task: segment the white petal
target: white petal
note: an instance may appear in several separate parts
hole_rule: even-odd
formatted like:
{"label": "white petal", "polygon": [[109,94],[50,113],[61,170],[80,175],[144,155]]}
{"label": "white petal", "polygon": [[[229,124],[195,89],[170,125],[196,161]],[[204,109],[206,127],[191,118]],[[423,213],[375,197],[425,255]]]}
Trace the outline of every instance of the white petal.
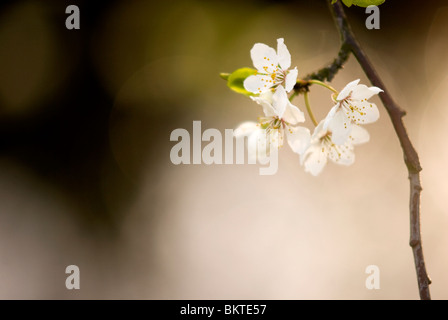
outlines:
{"label": "white petal", "polygon": [[360,126],[356,125],[353,125],[351,134],[349,136],[349,143],[353,144],[354,145],[365,143],[369,141],[370,137],[368,131],[364,128]]}
{"label": "white petal", "polygon": [[258,123],[248,121],[240,124],[234,131],[234,137],[238,138],[247,136],[251,134],[256,130],[258,130],[261,128],[256,124]]}
{"label": "white petal", "polygon": [[305,171],[310,173],[315,176],[319,174],[327,163],[328,149],[324,146],[320,144],[314,144],[307,149],[304,154],[301,158],[301,163],[303,163],[305,167]]}
{"label": "white petal", "polygon": [[278,63],[283,70],[284,70],[288,69],[291,65],[291,56],[289,52],[289,51],[284,43],[284,39],[283,38],[279,38],[278,40],[277,38],[277,47]]}
{"label": "white petal", "polygon": [[286,129],[286,135],[288,143],[291,148],[295,153],[302,154],[306,151],[309,146],[310,142],[310,132],[307,128],[301,127],[291,127]]}
{"label": "white petal", "polygon": [[275,111],[277,116],[280,118],[282,118],[287,106],[289,102],[289,100],[286,92],[283,86],[278,86],[275,92],[272,97],[273,101],[272,105]]}
{"label": "white petal", "polygon": [[297,68],[293,68],[295,69],[289,70],[289,71],[285,78],[285,88],[286,92],[290,92],[294,87],[297,81],[298,73],[298,72]]}
{"label": "white petal", "polygon": [[360,125],[371,123],[377,121],[379,118],[379,111],[376,104],[366,101],[360,102],[362,101],[353,101],[349,99],[344,106],[344,112],[350,120],[357,124],[362,124]]}
{"label": "white petal", "polygon": [[320,143],[320,139],[327,134],[327,129],[324,128],[324,120],[322,120],[317,126],[314,130],[313,134],[311,138],[311,143]]}
{"label": "white petal", "polygon": [[251,75],[245,79],[243,84],[245,89],[250,92],[258,94],[268,91],[273,85],[274,84],[271,78],[272,77],[261,75]]}
{"label": "white petal", "polygon": [[276,111],[273,107],[270,101],[272,99],[266,99],[266,98],[265,94],[264,96],[256,97],[251,97],[251,99],[261,105],[264,113],[266,117],[273,117],[277,116]]}
{"label": "white petal", "polygon": [[351,131],[351,126],[352,128],[351,122],[347,117],[347,116],[340,107],[334,114],[330,121],[329,120],[327,129],[332,133],[331,137],[333,142],[337,145],[343,145],[347,140]]}
{"label": "white petal", "polygon": [[264,92],[259,95],[258,97],[267,101],[268,101],[271,105],[273,101],[273,94],[274,94],[273,90],[269,90],[269,91]]}
{"label": "white petal", "polygon": [[331,147],[330,148],[328,157],[334,162],[341,165],[345,165],[348,166],[354,163],[355,158],[353,146],[349,143],[345,143],[344,145],[335,145]]}
{"label": "white petal", "polygon": [[304,113],[295,106],[288,101],[285,112],[284,113],[282,118],[287,122],[293,125],[304,122],[305,118]]}
{"label": "white petal", "polygon": [[272,148],[278,148],[283,146],[283,144],[284,136],[283,131],[276,129],[272,130],[271,129],[268,137],[267,137],[269,140],[269,149]]}
{"label": "white petal", "polygon": [[330,122],[332,121],[336,113],[340,108],[340,103],[338,103],[332,107],[324,120],[322,121],[323,125],[322,129],[325,130],[327,130],[328,127]]}
{"label": "white petal", "polygon": [[278,63],[278,59],[277,54],[274,49],[264,44],[256,43],[250,51],[253,64],[257,70],[261,73],[273,73],[277,67]]}
{"label": "white petal", "polygon": [[337,99],[339,101],[344,99],[347,98],[351,91],[356,87],[360,80],[361,79],[356,79],[358,80],[355,80],[346,85],[341,91],[338,96]]}
{"label": "white petal", "polygon": [[267,149],[266,140],[266,131],[260,128],[252,132],[248,137],[248,159],[250,164],[259,160],[263,161],[268,154],[269,154],[269,150]]}
{"label": "white petal", "polygon": [[353,90],[352,92],[351,99],[356,100],[365,100],[369,99],[374,95],[384,91],[383,90],[377,87],[370,87],[370,88],[365,85],[360,84],[362,85],[357,85]]}

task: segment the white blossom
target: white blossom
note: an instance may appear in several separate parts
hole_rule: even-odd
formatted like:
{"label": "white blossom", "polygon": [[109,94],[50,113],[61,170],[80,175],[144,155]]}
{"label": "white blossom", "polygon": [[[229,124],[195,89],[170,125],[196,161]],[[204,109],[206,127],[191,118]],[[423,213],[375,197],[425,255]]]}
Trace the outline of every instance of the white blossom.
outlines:
{"label": "white blossom", "polygon": [[309,172],[316,177],[323,169],[327,162],[327,158],[338,164],[348,166],[354,163],[355,158],[354,149],[355,145],[364,143],[369,141],[369,136],[368,131],[356,124],[352,126],[351,131],[344,143],[339,145],[333,141],[333,133],[328,129],[324,129],[324,121],[323,119],[316,128],[311,138],[311,144],[301,157],[301,164],[305,166],[305,171]]}
{"label": "white blossom", "polygon": [[338,95],[336,99],[336,105],[331,109],[326,118],[324,124],[323,129],[327,129],[332,132],[332,141],[336,144],[341,145],[345,143],[352,130],[353,125],[362,125],[374,122],[379,119],[379,112],[376,104],[368,101],[372,96],[383,91],[383,90],[377,87],[368,87],[362,84],[358,84],[360,80],[358,79],[347,84],[343,90]]}
{"label": "white blossom", "polygon": [[290,92],[296,83],[298,74],[297,68],[289,70],[291,63],[291,56],[282,38],[277,39],[277,40],[277,53],[273,48],[261,43],[256,43],[250,51],[253,64],[257,70],[257,74],[247,77],[244,82],[244,86],[247,91],[257,94],[260,94],[277,88],[282,85],[287,92]]}
{"label": "white blossom", "polygon": [[[275,147],[281,147],[284,143],[286,137],[288,144],[295,153],[302,154],[309,145],[310,137],[310,133],[308,129],[300,126],[298,124],[305,121],[304,114],[295,106],[291,104],[283,87],[279,87],[275,93],[269,92],[263,94],[259,97],[250,97],[263,107],[264,117],[261,117],[259,123],[251,122],[245,122],[236,129],[234,134],[236,137],[247,136],[248,138],[249,155],[260,157],[260,151],[256,149],[257,142],[265,146],[266,152],[269,152],[270,148]],[[264,139],[269,136],[265,144],[259,140]]]}

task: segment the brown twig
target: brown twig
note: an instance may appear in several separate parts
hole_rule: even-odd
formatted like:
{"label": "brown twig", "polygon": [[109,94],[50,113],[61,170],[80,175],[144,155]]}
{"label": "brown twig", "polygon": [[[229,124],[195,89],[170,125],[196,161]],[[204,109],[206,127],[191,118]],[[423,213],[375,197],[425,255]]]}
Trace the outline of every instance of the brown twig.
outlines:
{"label": "brown twig", "polygon": [[423,254],[420,227],[420,198],[421,188],[419,172],[422,170],[420,164],[418,155],[411,142],[401,118],[406,114],[395,102],[365,53],[358,42],[349,24],[342,5],[339,1],[332,5],[330,0],[328,0],[331,12],[334,19],[340,35],[342,45],[337,59],[329,66],[327,71],[322,69],[315,74],[312,74],[308,77],[320,76],[319,80],[330,80],[341,67],[348,57],[348,52],[352,52],[368,78],[373,85],[379,87],[384,90],[379,96],[388,113],[400,142],[404,157],[404,161],[407,167],[410,181],[410,246],[412,247],[418,283],[420,298],[423,300],[431,300],[429,286],[431,282],[427,274]]}
{"label": "brown twig", "polygon": [[324,67],[317,71],[309,74],[302,79],[298,80],[293,90],[297,93],[305,93],[309,91],[309,87],[310,85],[309,80],[318,80],[323,82],[327,81],[329,82],[332,80],[339,70],[343,68],[343,66],[348,59],[350,54],[350,47],[343,41],[337,56],[328,66]]}

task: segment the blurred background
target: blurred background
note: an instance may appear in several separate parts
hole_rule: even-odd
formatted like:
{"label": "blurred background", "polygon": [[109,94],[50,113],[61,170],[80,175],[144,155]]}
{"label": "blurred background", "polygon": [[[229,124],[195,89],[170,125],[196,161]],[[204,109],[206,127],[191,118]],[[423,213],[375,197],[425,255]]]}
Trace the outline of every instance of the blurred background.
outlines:
{"label": "blurred background", "polygon": [[[304,172],[298,157],[285,147],[280,152],[278,174],[260,177],[257,165],[173,165],[170,160],[170,132],[179,127],[192,131],[192,121],[202,120],[202,128],[233,129],[241,122],[258,118],[262,110],[247,98],[230,91],[218,73],[252,65],[249,52],[256,41],[275,47],[277,38],[283,37],[292,55],[292,66],[297,66],[301,77],[331,61],[339,49],[339,38],[324,1],[161,1],[128,0],[103,1],[17,0],[0,3],[0,298],[10,299],[418,299],[417,282],[409,240],[408,181],[401,150],[390,121],[378,97],[373,98],[382,113],[379,121],[368,126],[372,141],[356,148],[356,163],[349,168],[329,163],[318,178]],[[381,30],[366,30],[364,9],[353,7],[346,10],[357,36],[397,102],[408,112],[405,123],[422,162],[422,236],[428,272],[432,279],[431,292],[434,299],[448,299],[448,214],[446,208],[448,151],[446,147],[448,86],[448,4],[442,0],[423,5],[421,1],[387,1],[381,7]],[[362,83],[369,83],[352,56],[331,84],[340,91],[347,82],[360,78]],[[313,87],[310,97],[317,118],[323,118],[332,105],[326,89]],[[80,7],[81,30],[65,29],[65,8],[73,3]],[[81,290],[67,290],[65,268],[73,263],[81,269]],[[380,290],[366,290],[366,267],[373,264],[380,268]],[[293,103],[304,111],[303,97],[297,97]]]}

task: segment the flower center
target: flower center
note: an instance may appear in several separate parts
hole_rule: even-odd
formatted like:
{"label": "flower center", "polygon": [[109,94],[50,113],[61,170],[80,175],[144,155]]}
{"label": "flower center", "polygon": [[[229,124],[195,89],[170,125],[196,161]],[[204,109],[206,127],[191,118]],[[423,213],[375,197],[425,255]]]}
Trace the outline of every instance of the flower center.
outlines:
{"label": "flower center", "polygon": [[264,80],[264,81],[269,82],[273,84],[272,87],[274,88],[285,83],[285,79],[288,72],[287,70],[283,70],[278,64],[272,72],[270,72],[269,68],[273,68],[273,65],[270,66],[263,66],[265,73],[260,75],[263,75],[268,76],[272,79],[268,80]]}
{"label": "flower center", "polygon": [[272,80],[273,78],[274,84],[274,85],[278,86],[279,85],[283,85],[285,82],[285,80],[287,72],[288,71],[282,70],[277,67],[276,72],[272,74],[271,75]]}
{"label": "flower center", "polygon": [[281,118],[277,116],[273,117],[259,117],[259,125],[262,129],[266,130],[266,136],[270,138],[270,143],[276,145],[280,148],[283,144],[284,130],[289,130],[292,134],[292,130],[289,128],[290,124]]}
{"label": "flower center", "polygon": [[326,131],[325,131],[319,139],[321,142],[322,143],[329,143],[331,146],[332,142],[331,137],[332,136],[332,132],[328,130]]}
{"label": "flower center", "polygon": [[259,119],[261,128],[267,130],[267,134],[268,133],[272,130],[280,130],[284,128],[288,123],[282,119],[277,116],[275,117],[260,117]]}
{"label": "flower center", "polygon": [[[340,101],[340,105],[344,110],[349,120],[353,121],[355,123],[360,123],[360,121],[364,121],[359,117],[367,114],[361,110],[358,106],[356,106],[354,102],[356,102],[351,99],[351,92],[347,97]],[[361,100],[362,103],[366,100]]]}

